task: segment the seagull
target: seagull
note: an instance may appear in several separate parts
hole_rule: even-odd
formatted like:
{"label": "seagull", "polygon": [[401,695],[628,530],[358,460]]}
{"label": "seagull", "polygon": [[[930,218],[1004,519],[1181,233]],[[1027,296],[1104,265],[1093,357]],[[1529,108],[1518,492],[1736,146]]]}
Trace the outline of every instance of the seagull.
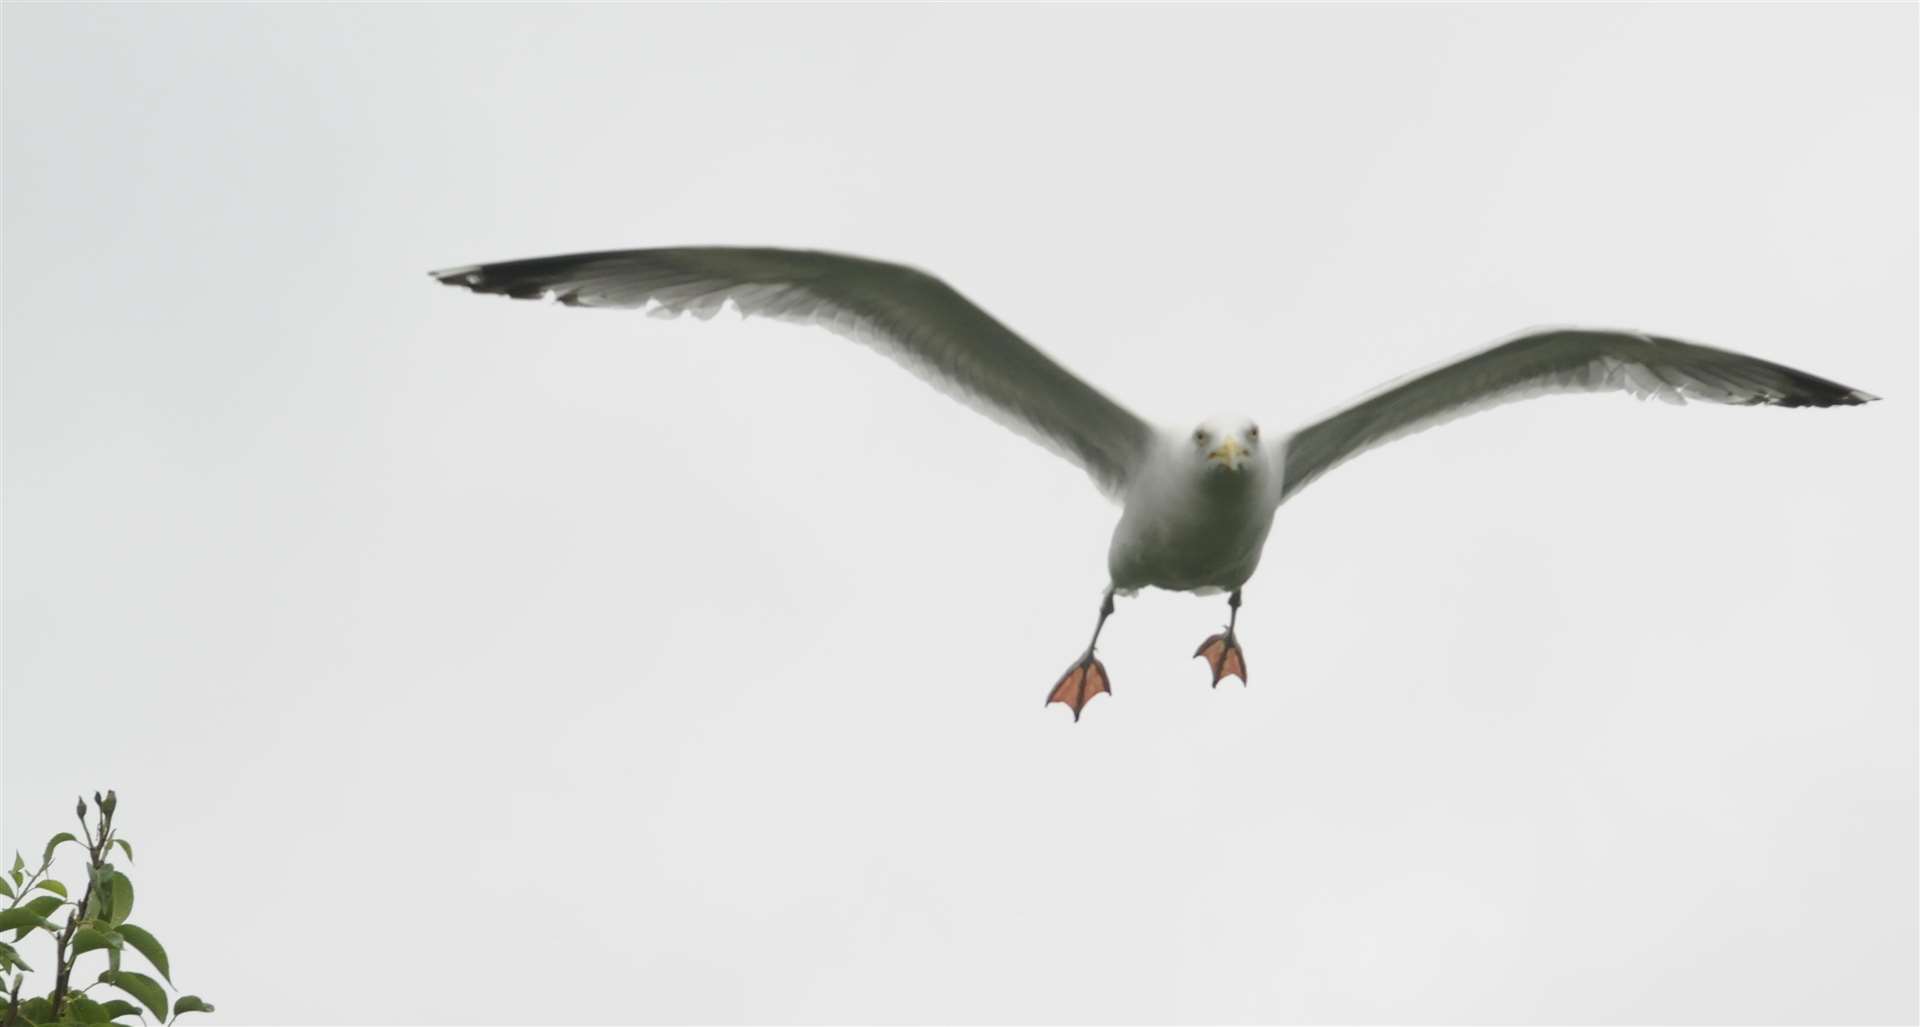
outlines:
{"label": "seagull", "polygon": [[1193,657],[1207,659],[1214,688],[1229,676],[1247,682],[1247,661],[1235,632],[1243,587],[1254,574],[1278,508],[1319,476],[1366,450],[1472,412],[1515,400],[1552,393],[1619,392],[1676,403],[1692,400],[1747,406],[1822,407],[1864,404],[1879,397],[1783,365],[1724,349],[1626,330],[1564,327],[1533,329],[1393,382],[1311,423],[1276,437],[1243,415],[1214,416],[1185,430],[1153,426],[1079,378],[937,277],[907,265],[827,252],[745,247],[681,247],[592,252],[455,267],[430,273],[439,282],[477,292],[577,306],[640,309],[654,316],[711,318],[730,303],[740,314],[820,326],[870,346],[927,382],[1078,465],[1122,511],[1108,550],[1109,579],[1088,646],[1048,692],[1044,705],[1065,704],[1076,722],[1094,696],[1112,693],[1110,675],[1094,652],[1115,600],[1148,587],[1206,595],[1228,594],[1229,619],[1224,631],[1204,639]]}

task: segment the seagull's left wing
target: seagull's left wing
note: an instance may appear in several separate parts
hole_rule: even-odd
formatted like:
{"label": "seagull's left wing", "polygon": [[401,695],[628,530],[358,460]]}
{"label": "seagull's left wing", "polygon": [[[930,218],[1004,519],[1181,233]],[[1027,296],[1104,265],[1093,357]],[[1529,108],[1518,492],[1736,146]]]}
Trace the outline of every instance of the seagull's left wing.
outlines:
{"label": "seagull's left wing", "polygon": [[1327,471],[1363,451],[1460,416],[1506,402],[1556,392],[1621,391],[1681,404],[1690,399],[1724,404],[1826,407],[1867,403],[1878,397],[1789,367],[1723,349],[1625,331],[1568,328],[1533,331],[1400,380],[1291,435],[1280,452],[1282,500]]}
{"label": "seagull's left wing", "polygon": [[656,316],[713,316],[730,299],[743,314],[819,325],[867,343],[929,383],[952,392],[973,407],[1081,465],[1107,494],[1118,497],[1151,445],[1153,430],[1143,421],[1072,374],[939,279],[907,266],[821,252],[756,248],[702,247],[595,252],[452,268],[432,273],[441,283],[518,298],[544,298],[576,306],[647,308]]}

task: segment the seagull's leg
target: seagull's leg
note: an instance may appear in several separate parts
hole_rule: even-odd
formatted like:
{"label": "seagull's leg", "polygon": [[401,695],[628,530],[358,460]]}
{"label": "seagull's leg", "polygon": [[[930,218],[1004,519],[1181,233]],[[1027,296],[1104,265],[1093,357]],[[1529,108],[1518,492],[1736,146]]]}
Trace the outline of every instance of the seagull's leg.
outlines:
{"label": "seagull's leg", "polygon": [[1103,692],[1111,694],[1110,682],[1104,667],[1094,656],[1095,645],[1106,620],[1114,611],[1114,590],[1111,585],[1105,592],[1093,636],[1083,656],[1067,670],[1049,693],[1045,704],[1060,702],[1069,706],[1077,723],[1082,710],[1094,696]]}
{"label": "seagull's leg", "polygon": [[1196,651],[1195,657],[1205,657],[1209,662],[1212,672],[1212,684],[1215,688],[1223,678],[1231,676],[1239,677],[1245,686],[1247,682],[1247,672],[1244,654],[1238,643],[1234,630],[1241,601],[1241,592],[1236,588],[1229,597],[1230,621],[1225,633],[1209,636]]}

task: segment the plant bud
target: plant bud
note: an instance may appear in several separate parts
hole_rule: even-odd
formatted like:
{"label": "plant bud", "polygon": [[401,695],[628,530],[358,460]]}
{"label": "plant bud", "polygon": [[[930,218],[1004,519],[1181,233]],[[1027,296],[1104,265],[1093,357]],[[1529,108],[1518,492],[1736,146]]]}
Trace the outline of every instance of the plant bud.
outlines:
{"label": "plant bud", "polygon": [[107,791],[105,799],[101,804],[102,811],[110,816],[113,812],[117,803],[117,799],[114,791],[110,789]]}
{"label": "plant bud", "polygon": [[76,810],[76,816],[84,822],[86,813],[86,809],[84,797],[77,799]]}

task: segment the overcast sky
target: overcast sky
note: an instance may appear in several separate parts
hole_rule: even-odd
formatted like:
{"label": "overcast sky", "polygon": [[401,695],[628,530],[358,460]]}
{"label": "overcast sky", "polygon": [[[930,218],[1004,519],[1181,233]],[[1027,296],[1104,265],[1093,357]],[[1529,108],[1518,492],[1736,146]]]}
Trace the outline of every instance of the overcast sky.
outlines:
{"label": "overcast sky", "polygon": [[[1914,7],[650,8],[6,7],[4,30],[4,844],[35,852],[84,790],[117,787],[145,922],[171,949],[176,979],[237,1023],[1038,1020],[1910,1021],[1916,1018],[1916,561],[1917,117]],[[1243,410],[1276,432],[1408,370],[1540,322],[1631,326],[1757,353],[1888,397],[1865,409],[1755,410],[1568,396],[1504,408],[1397,443],[1326,476],[1282,511],[1239,620],[1253,684],[1210,691],[1193,647],[1225,621],[1224,601],[1154,592],[1121,604],[1100,649],[1116,685],[1078,724],[1041,698],[1086,642],[1116,514],[1076,469],[824,331],[520,305],[435,287],[428,268],[574,250],[702,242],[844,249],[927,267],[1119,400],[1167,424]]]}

